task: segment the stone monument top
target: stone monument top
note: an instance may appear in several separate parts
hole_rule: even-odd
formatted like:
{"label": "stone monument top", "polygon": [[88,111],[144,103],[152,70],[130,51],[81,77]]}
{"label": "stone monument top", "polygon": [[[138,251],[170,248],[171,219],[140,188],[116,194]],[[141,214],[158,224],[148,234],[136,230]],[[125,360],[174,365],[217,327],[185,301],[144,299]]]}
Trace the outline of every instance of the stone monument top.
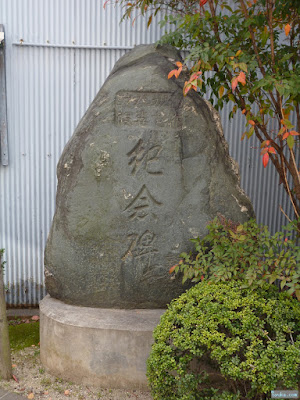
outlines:
{"label": "stone monument top", "polygon": [[243,222],[253,215],[251,203],[239,187],[239,179],[234,161],[229,157],[228,148],[223,136],[218,115],[214,109],[195,92],[183,97],[182,90],[184,81],[166,78],[180,56],[172,47],[156,47],[152,45],[142,45],[137,47],[120,59],[79,124],[63,152],[57,168],[58,184],[55,214],[45,251],[45,273],[47,290],[51,296],[70,304],[93,307],[114,308],[162,308],[183,291],[181,279],[171,280],[168,271],[173,264],[178,262],[179,254],[192,248],[189,238],[205,236],[207,224],[218,212],[233,220]]}

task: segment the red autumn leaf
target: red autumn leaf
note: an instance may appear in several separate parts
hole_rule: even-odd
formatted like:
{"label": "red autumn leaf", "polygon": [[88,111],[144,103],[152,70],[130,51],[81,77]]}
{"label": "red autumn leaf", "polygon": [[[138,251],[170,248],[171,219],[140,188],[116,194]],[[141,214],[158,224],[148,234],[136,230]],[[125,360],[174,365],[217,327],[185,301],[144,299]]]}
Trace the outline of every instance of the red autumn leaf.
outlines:
{"label": "red autumn leaf", "polygon": [[269,149],[268,147],[268,153],[276,154],[276,149],[275,151],[274,147],[270,147]]}
{"label": "red autumn leaf", "polygon": [[279,130],[278,135],[278,136],[282,135],[286,130],[286,129],[287,128],[283,127]]}
{"label": "red autumn leaf", "polygon": [[242,112],[242,114],[245,114],[246,113],[246,109],[243,109]]}
{"label": "red autumn leaf", "polygon": [[175,76],[177,79],[182,70],[182,63],[180,62],[176,62],[176,65],[180,68],[176,69],[175,69],[169,72],[168,77],[169,80],[172,76]]}
{"label": "red autumn leaf", "polygon": [[175,76],[177,79],[180,74],[182,70],[182,67],[180,67],[175,73]]}
{"label": "red autumn leaf", "polygon": [[236,77],[234,78],[233,78],[231,82],[232,90],[234,92],[237,86],[238,82],[238,78]]}
{"label": "red autumn leaf", "polygon": [[199,2],[200,6],[204,6],[208,0],[200,0]]}
{"label": "red autumn leaf", "polygon": [[231,84],[233,93],[234,92],[236,88],[238,83],[240,82],[243,86],[246,84],[246,78],[245,73],[241,71],[238,76],[236,76],[232,79]]}
{"label": "red autumn leaf", "polygon": [[187,82],[186,81],[184,86],[183,93],[185,97],[191,88],[191,84]]}
{"label": "red autumn leaf", "polygon": [[287,139],[287,138],[290,134],[291,133],[287,132],[283,135],[282,139],[284,140]]}
{"label": "red autumn leaf", "polygon": [[171,71],[170,71],[168,75],[168,79],[169,79],[176,74],[177,70],[175,69]]}
{"label": "red autumn leaf", "polygon": [[284,140],[288,138],[290,136],[298,136],[299,134],[299,133],[293,130],[289,132],[287,132],[285,133],[282,138]]}
{"label": "red autumn leaf", "polygon": [[37,315],[33,315],[35,316],[32,316],[31,320],[36,321],[37,321],[41,318]]}
{"label": "red autumn leaf", "polygon": [[243,87],[246,83],[246,77],[244,72],[240,72],[240,73],[237,78],[238,80],[238,82],[242,83]]}
{"label": "red autumn leaf", "polygon": [[174,272],[174,271],[177,266],[178,265],[176,265],[172,266],[169,270],[169,272],[170,274]]}
{"label": "red autumn leaf", "polygon": [[253,120],[249,120],[248,123],[253,126],[255,126],[255,122]]}
{"label": "red autumn leaf", "polygon": [[269,154],[267,152],[263,155],[263,159],[262,160],[264,168],[267,166],[269,159]]}
{"label": "red autumn leaf", "polygon": [[284,29],[286,37],[287,36],[288,36],[291,29],[291,25],[290,24],[286,24],[288,25],[285,25]]}
{"label": "red autumn leaf", "polygon": [[202,73],[202,71],[198,71],[198,72],[193,73],[190,78],[189,81],[190,82],[191,82],[198,79],[198,78]]}

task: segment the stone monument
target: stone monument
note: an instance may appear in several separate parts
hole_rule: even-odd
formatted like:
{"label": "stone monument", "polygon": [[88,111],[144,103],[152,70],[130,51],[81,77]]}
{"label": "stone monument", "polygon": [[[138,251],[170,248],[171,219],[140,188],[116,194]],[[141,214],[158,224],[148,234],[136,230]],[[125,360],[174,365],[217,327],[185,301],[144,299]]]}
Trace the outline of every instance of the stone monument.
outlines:
{"label": "stone monument", "polygon": [[[182,90],[184,82],[181,78],[168,80],[167,76],[181,56],[174,48],[142,45],[129,52],[118,61],[65,148],[57,167],[58,183],[55,214],[45,251],[45,268],[46,286],[51,298],[47,297],[41,304],[41,356],[44,363],[53,373],[68,377],[64,371],[72,365],[78,364],[73,371],[82,382],[119,387],[145,387],[145,357],[150,348],[152,330],[167,304],[184,290],[180,279],[170,279],[168,269],[178,261],[180,252],[192,249],[191,238],[205,235],[207,223],[219,213],[235,221],[243,222],[253,215],[251,203],[240,188],[236,164],[230,157],[217,112],[195,92],[183,97]],[[88,343],[78,360],[74,362],[74,348],[70,344],[73,340]],[[132,350],[128,352],[128,339],[133,347],[137,359],[133,360]],[[115,348],[109,341],[113,337],[119,342]]]}

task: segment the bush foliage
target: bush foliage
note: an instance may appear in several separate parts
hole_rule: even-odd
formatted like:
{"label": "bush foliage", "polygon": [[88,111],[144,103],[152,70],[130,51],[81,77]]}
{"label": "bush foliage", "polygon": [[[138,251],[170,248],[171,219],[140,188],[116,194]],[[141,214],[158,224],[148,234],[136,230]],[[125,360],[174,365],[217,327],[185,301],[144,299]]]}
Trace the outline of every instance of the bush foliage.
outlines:
{"label": "bush foliage", "polygon": [[172,302],[154,332],[155,341],[148,362],[148,375],[150,386],[154,400],[162,399],[175,400],[245,400],[270,398],[270,390],[297,389],[300,378],[300,314],[299,303],[285,293],[279,293],[276,287],[265,284],[254,291],[241,286],[241,282],[232,281],[230,282],[201,282]]}
{"label": "bush foliage", "polygon": [[292,239],[293,230],[297,222],[289,224],[282,232],[278,232],[274,235],[270,234],[266,226],[258,225],[253,219],[243,224],[236,224],[219,215],[207,227],[209,232],[207,236],[202,239],[192,239],[195,245],[195,253],[181,253],[182,260],[170,269],[170,272],[183,273],[183,281],[190,279],[194,282],[199,282],[200,280],[217,281],[239,280],[244,281],[246,286],[260,286],[267,282],[271,284],[280,281],[280,288],[295,296],[300,300],[300,248],[296,239]]}

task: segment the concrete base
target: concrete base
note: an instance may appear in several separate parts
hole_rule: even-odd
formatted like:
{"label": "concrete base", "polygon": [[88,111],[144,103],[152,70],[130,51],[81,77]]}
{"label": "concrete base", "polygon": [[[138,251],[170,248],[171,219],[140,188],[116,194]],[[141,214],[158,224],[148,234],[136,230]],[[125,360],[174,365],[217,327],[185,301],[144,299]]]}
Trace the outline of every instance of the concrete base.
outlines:
{"label": "concrete base", "polygon": [[72,306],[47,296],[40,302],[40,348],[41,360],[46,369],[54,375],[63,379],[78,383],[106,388],[118,388],[148,390],[146,375],[146,362],[153,342],[152,335],[153,330],[159,322],[161,316],[165,310],[140,310],[103,309]]}

